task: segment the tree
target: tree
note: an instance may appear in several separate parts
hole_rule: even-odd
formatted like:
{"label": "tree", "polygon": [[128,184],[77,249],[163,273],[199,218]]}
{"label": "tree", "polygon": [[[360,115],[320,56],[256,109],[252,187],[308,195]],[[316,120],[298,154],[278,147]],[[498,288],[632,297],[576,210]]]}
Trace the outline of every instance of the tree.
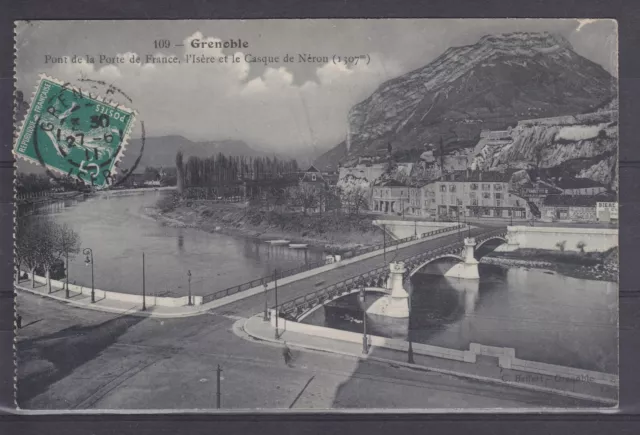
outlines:
{"label": "tree", "polygon": [[299,183],[297,186],[288,188],[287,191],[287,196],[293,205],[298,206],[303,208],[303,212],[306,216],[308,208],[314,208],[319,205],[320,193],[318,188],[306,183]]}
{"label": "tree", "polygon": [[176,155],[176,168],[177,172],[176,176],[177,180],[177,190],[180,195],[183,193],[184,189],[185,178],[183,160],[183,155],[182,151],[178,151]]}
{"label": "tree", "polygon": [[30,255],[32,239],[30,238],[29,219],[25,218],[18,218],[15,230],[15,239],[14,260],[16,267],[16,284],[19,284],[21,268],[22,264],[26,263],[29,256]]}
{"label": "tree", "polygon": [[566,240],[559,242],[557,242],[555,246],[562,252],[564,252],[566,244]]}
{"label": "tree", "polygon": [[584,248],[586,247],[586,243],[584,241],[580,241],[576,244],[576,247],[583,255],[585,251]]}
{"label": "tree", "polygon": [[[40,266],[44,269],[49,294],[51,291],[51,270],[58,259],[56,251],[57,224],[48,218],[43,219],[38,219],[33,231],[34,231],[37,242],[35,249],[36,263],[36,267]],[[35,269],[33,271],[35,274]]]}
{"label": "tree", "polygon": [[55,234],[54,246],[54,250],[58,259],[64,256],[65,260],[65,272],[66,284],[65,288],[68,292],[69,268],[69,258],[80,252],[80,238],[78,233],[77,233],[65,223],[57,226]]}

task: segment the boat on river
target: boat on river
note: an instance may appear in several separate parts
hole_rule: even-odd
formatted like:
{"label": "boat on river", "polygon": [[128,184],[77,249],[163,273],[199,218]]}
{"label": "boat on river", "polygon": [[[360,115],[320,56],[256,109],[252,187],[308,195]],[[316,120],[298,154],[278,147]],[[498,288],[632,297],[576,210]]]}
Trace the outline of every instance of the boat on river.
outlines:
{"label": "boat on river", "polygon": [[282,239],[278,239],[280,240],[272,240],[267,242],[271,244],[274,245],[287,245],[291,242],[290,241]]}
{"label": "boat on river", "polygon": [[309,244],[300,244],[293,243],[289,244],[289,247],[293,249],[307,249],[308,245]]}

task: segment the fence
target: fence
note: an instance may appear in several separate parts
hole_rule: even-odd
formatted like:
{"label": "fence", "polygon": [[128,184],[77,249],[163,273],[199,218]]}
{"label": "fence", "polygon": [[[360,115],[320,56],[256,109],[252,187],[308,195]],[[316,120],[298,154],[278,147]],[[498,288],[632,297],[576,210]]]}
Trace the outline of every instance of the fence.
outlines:
{"label": "fence", "polygon": [[[333,257],[329,257],[322,260],[307,264],[291,269],[284,271],[280,271],[269,276],[263,277],[203,296],[203,303],[211,302],[218,299],[245,291],[260,285],[268,284],[276,279],[280,279],[333,263],[334,261]],[[465,225],[457,225],[457,226],[441,228],[426,233],[384,243],[360,249],[348,251],[341,255],[345,259],[351,258],[388,247],[389,248],[405,243],[427,237],[452,231],[461,229]]]}

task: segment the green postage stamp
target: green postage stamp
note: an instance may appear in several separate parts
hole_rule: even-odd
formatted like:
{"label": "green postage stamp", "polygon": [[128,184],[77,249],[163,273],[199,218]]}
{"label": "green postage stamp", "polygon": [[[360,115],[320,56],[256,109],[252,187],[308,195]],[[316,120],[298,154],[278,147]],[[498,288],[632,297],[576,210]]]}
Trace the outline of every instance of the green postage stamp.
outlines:
{"label": "green postage stamp", "polygon": [[25,118],[20,129],[14,149],[15,155],[33,163],[40,164],[52,171],[77,178],[92,186],[99,188],[111,185],[116,167],[122,157],[135,120],[136,112],[123,106],[107,100],[45,75],[41,75]]}

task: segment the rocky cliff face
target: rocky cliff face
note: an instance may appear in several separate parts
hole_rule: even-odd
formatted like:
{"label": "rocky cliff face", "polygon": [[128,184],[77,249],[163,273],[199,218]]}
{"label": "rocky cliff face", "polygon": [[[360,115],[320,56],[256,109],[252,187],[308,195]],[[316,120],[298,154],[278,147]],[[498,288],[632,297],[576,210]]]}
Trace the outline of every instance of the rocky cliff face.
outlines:
{"label": "rocky cliff face", "polygon": [[322,157],[321,161],[336,166],[340,158],[343,165],[352,162],[359,156],[381,156],[387,153],[388,144],[392,145],[394,154],[411,159],[412,153],[420,156],[425,150],[438,149],[441,137],[446,151],[476,146],[481,130],[499,130],[516,125],[519,120],[591,112],[614,97],[617,85],[615,79],[599,65],[575,53],[569,43],[562,37],[546,33],[512,33],[482,37],[475,45],[451,48],[434,61],[424,67],[382,84],[370,97],[353,107],[349,114],[349,150],[344,143]]}
{"label": "rocky cliff face", "polygon": [[471,165],[471,169],[490,170],[499,170],[509,168],[531,168],[543,170],[557,170],[559,175],[568,175],[586,178],[617,188],[618,113],[616,109],[588,114],[522,121],[514,128],[503,132],[498,136],[481,138],[474,150],[474,157]]}

